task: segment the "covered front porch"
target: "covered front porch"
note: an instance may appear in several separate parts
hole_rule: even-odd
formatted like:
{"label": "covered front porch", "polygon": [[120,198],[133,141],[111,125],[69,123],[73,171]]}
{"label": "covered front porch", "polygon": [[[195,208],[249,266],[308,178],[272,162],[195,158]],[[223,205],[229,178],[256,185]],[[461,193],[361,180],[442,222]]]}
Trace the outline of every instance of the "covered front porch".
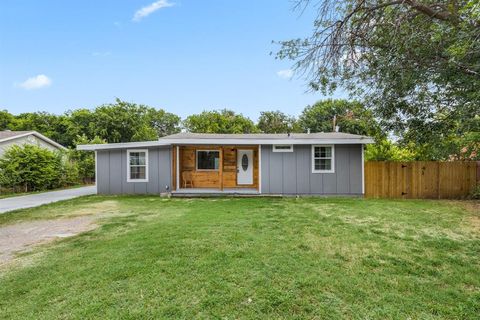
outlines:
{"label": "covered front porch", "polygon": [[259,194],[260,187],[259,182],[259,176],[260,146],[256,145],[245,146],[201,145],[174,145],[172,149],[173,183],[172,194],[181,195],[196,195],[201,194],[214,195],[212,194],[250,195]]}

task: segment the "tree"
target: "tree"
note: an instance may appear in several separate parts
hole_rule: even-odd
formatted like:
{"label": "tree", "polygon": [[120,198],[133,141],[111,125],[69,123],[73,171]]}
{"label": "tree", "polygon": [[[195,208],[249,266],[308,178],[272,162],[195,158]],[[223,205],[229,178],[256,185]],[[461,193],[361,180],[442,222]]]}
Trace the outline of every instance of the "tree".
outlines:
{"label": "tree", "polygon": [[92,138],[95,136],[95,112],[88,109],[83,108],[79,109],[66,111],[65,115],[68,120],[67,133],[70,138],[71,136],[71,143],[66,146],[74,146],[76,145],[75,141],[78,136],[84,136]]}
{"label": "tree", "polygon": [[295,118],[284,113],[280,111],[262,111],[258,121],[257,127],[263,132],[266,133],[279,133],[298,132],[300,129]]}
{"label": "tree", "polygon": [[366,146],[365,155],[365,161],[408,161],[417,160],[417,155],[411,150],[407,148],[402,148],[397,145],[386,139],[382,139],[373,144]]}
{"label": "tree", "polygon": [[[441,0],[437,1],[397,0],[321,0],[317,2],[318,13],[313,34],[309,38],[284,41],[277,57],[295,59],[295,71],[307,78],[312,89],[330,92],[341,86],[360,99],[380,118],[383,127],[399,136],[404,144],[413,143],[424,145],[436,143],[446,136],[461,136],[470,129],[458,124],[479,115],[480,88],[480,3],[476,0]],[[299,8],[306,9],[311,1],[301,0],[296,3]]]}
{"label": "tree", "polygon": [[[85,183],[91,183],[95,178],[95,158],[93,152],[82,151],[74,149],[70,149],[69,152],[69,158],[77,164],[78,168],[78,175],[81,180]],[[103,144],[107,142],[98,137],[94,137],[93,139],[89,139],[86,135],[77,136],[75,141],[75,145],[92,144]]]}
{"label": "tree", "polygon": [[180,117],[172,113],[169,113],[161,109],[160,110],[149,108],[146,113],[146,119],[148,126],[154,129],[156,133],[157,137],[161,137],[172,134],[180,132],[180,128],[179,125],[181,120]]}
{"label": "tree", "polygon": [[143,124],[144,117],[146,110],[146,106],[138,106],[135,104],[122,101],[120,99],[116,99],[116,103],[112,104],[106,104],[96,108],[94,112],[94,117],[93,134],[105,140],[110,143],[131,142],[133,137],[136,133],[138,128]]}
{"label": "tree", "polygon": [[14,116],[7,111],[5,110],[0,110],[0,130],[4,130],[9,129],[11,125],[14,120]]}
{"label": "tree", "polygon": [[60,116],[46,112],[35,112],[33,113],[23,113],[16,116],[10,125],[11,130],[20,131],[28,131],[33,130],[39,132],[57,142],[65,146],[71,145],[73,138],[67,134],[68,120],[66,116],[60,114]]}
{"label": "tree", "polygon": [[23,113],[17,116],[12,115],[6,111],[0,111],[0,130],[10,129],[19,131],[26,130],[35,130],[61,144],[67,147],[74,147],[77,136],[85,136],[91,139],[98,137],[112,143],[148,140],[155,140],[162,136],[172,134],[180,131],[180,117],[160,109],[156,109],[148,106],[125,102],[117,98],[115,103],[102,105],[93,110],[84,109],[71,110],[62,115],[56,115],[45,112]]}
{"label": "tree", "polygon": [[365,109],[361,103],[354,101],[352,102],[344,100],[330,100],[318,101],[314,106],[307,106],[303,111],[299,118],[299,124],[304,132],[309,129],[313,132],[330,132],[334,131],[334,119],[336,119],[335,123],[339,126],[341,132],[364,135],[375,136],[373,137],[382,136],[380,128],[371,111]]}
{"label": "tree", "polygon": [[94,114],[92,127],[93,135],[104,139],[110,143],[123,142],[127,142],[143,140],[156,140],[160,136],[177,132],[179,131],[179,126],[180,118],[175,115],[143,105],[139,105],[116,99],[116,103],[112,104],[106,104],[96,108]]}
{"label": "tree", "polygon": [[189,132],[202,133],[252,133],[259,132],[252,120],[240,114],[236,114],[233,110],[222,109],[224,110],[212,111],[203,111],[202,113],[188,116],[184,122],[184,126]]}

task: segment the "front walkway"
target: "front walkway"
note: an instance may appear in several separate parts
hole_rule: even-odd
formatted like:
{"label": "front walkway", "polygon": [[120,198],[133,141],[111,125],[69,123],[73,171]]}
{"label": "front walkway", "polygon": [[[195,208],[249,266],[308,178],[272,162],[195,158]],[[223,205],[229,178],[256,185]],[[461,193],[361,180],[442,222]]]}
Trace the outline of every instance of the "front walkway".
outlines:
{"label": "front walkway", "polygon": [[27,208],[34,207],[50,203],[74,198],[82,196],[96,194],[96,186],[89,186],[87,187],[83,187],[63,190],[46,192],[27,195],[0,199],[0,214],[10,211]]}

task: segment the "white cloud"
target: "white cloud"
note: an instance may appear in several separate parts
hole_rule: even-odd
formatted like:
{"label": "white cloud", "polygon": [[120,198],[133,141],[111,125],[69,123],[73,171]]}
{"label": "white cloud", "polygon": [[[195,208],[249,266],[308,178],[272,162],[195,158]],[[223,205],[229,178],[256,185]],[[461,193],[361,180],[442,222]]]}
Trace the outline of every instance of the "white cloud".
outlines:
{"label": "white cloud", "polygon": [[167,0],[161,0],[154,2],[149,5],[142,8],[136,11],[132,20],[136,22],[137,22],[151,14],[156,11],[160,9],[174,6],[174,3],[167,2],[169,1]]}
{"label": "white cloud", "polygon": [[277,75],[281,78],[286,79],[290,79],[293,75],[293,70],[289,69],[284,69],[286,70],[281,70],[277,72]]}
{"label": "white cloud", "polygon": [[52,82],[50,78],[43,74],[41,74],[34,77],[29,78],[25,81],[19,84],[19,86],[27,90],[38,89],[50,86]]}

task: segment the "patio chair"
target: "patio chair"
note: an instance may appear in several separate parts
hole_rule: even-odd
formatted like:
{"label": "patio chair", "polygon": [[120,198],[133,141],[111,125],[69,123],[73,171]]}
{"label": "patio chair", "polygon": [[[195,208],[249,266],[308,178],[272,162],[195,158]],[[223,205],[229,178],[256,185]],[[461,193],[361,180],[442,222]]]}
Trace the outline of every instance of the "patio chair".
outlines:
{"label": "patio chair", "polygon": [[183,171],[182,174],[182,184],[185,189],[189,184],[192,189],[194,186],[193,182],[194,178],[194,173],[191,171]]}

